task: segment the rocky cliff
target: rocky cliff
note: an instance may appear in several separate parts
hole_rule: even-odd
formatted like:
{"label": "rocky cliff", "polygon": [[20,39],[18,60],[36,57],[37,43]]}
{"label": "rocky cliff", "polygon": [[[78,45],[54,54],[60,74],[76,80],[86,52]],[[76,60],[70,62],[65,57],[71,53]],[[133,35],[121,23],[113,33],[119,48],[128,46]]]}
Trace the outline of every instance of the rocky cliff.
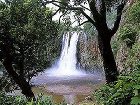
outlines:
{"label": "rocky cliff", "polygon": [[130,0],[130,2],[127,6],[126,11],[125,9],[124,15],[122,20],[123,20],[119,30],[118,31],[115,37],[115,40],[113,40],[112,45],[115,44],[116,44],[116,54],[115,52],[116,61],[118,68],[119,71],[121,72],[130,70],[134,70],[135,68],[140,66],[140,17],[140,0]]}

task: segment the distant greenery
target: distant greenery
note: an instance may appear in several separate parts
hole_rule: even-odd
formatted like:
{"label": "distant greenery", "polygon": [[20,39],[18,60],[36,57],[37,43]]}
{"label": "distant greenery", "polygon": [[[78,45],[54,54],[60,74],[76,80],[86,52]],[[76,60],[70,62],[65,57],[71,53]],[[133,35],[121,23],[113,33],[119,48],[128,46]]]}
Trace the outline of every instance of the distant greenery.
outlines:
{"label": "distant greenery", "polygon": [[95,36],[96,32],[96,30],[94,26],[90,23],[85,23],[83,27],[84,32],[89,36]]}
{"label": "distant greenery", "polygon": [[140,13],[139,11],[140,5],[140,1],[138,0],[136,0],[136,2],[128,8],[124,14],[124,18],[119,30],[117,33],[117,38],[116,36],[112,42],[112,48],[115,56],[117,55],[117,51],[119,51],[119,50],[122,45],[126,45],[126,47],[129,48],[125,51],[128,52],[126,56],[127,58],[122,62],[125,62],[125,64],[124,64],[126,69],[129,68],[133,69],[134,67],[135,69],[135,65],[140,62],[139,59],[138,60],[140,54],[139,53],[140,41],[139,43],[140,35],[140,24],[139,17]]}
{"label": "distant greenery", "polygon": [[52,100],[50,96],[45,96],[41,94],[37,96],[37,97],[36,101],[30,100],[32,101],[28,101],[24,96],[13,96],[7,95],[3,92],[0,91],[0,105],[68,105],[65,103],[55,104]]}

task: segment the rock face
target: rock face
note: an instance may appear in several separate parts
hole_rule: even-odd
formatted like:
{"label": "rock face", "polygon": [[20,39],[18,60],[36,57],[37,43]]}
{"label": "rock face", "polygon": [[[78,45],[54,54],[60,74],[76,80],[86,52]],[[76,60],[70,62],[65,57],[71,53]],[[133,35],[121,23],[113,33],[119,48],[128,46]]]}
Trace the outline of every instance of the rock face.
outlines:
{"label": "rock face", "polygon": [[[79,64],[80,66],[87,70],[91,70],[97,68],[95,67],[100,68],[102,68],[103,67],[102,62],[102,61],[98,47],[98,42],[96,36],[92,36],[86,35],[82,34],[84,35],[80,35],[78,46],[78,51],[77,55]],[[119,71],[121,72],[125,69],[129,70],[130,69],[132,68],[128,67],[126,69],[126,64],[129,58],[130,47],[129,49],[126,45],[126,43],[122,42],[120,44],[119,42],[119,46],[116,56],[115,54],[116,59],[116,63]],[[127,11],[132,5],[133,7],[133,4],[135,4],[137,0],[128,0],[128,1],[125,8],[124,8],[125,10],[123,11]],[[127,21],[126,21],[125,17],[128,17],[126,16],[122,16],[122,21],[121,25],[123,26]],[[120,36],[116,35],[115,38],[116,39]],[[140,42],[140,38],[139,38],[137,42]],[[123,14],[126,15],[126,13]]]}
{"label": "rock face", "polygon": [[128,48],[125,44],[126,43],[121,43],[119,50],[117,51],[116,60],[117,65],[119,72],[124,72],[129,71],[135,69],[136,66],[140,64],[140,51],[139,53],[140,49],[140,40],[137,40],[132,48]]}
{"label": "rock face", "polygon": [[81,35],[80,34],[78,45],[78,55],[77,53],[78,57],[78,60],[81,67],[86,70],[92,70],[96,68],[97,70],[97,68],[101,68],[102,67],[101,63],[102,65],[102,59],[101,61],[100,53],[98,48],[98,44],[97,40],[95,36],[89,36],[85,34]]}
{"label": "rock face", "polygon": [[[118,36],[115,36],[115,40],[119,41],[117,54],[116,55],[116,61],[118,69],[120,72],[129,71],[135,69],[135,67],[139,64],[140,66],[140,28],[137,27],[140,27],[140,22],[138,23],[136,22],[138,18],[139,17],[136,17],[140,15],[140,12],[134,12],[136,11],[135,9],[140,7],[138,7],[140,3],[138,0],[129,0],[127,4],[126,11],[124,14],[125,14],[125,18],[124,16],[123,21],[120,27],[120,29],[116,35]],[[128,34],[128,38],[125,38],[128,40],[130,36],[133,31],[134,30],[127,31],[129,32],[121,33],[120,32],[121,28],[122,29],[126,27],[127,26],[128,28],[128,26],[135,30],[136,34],[134,34],[134,32],[132,37],[136,36],[136,37],[135,41],[131,47],[127,46],[127,42],[126,44],[125,40],[120,40],[120,38],[119,34],[121,34],[121,37],[124,34],[126,37]]]}
{"label": "rock face", "polygon": [[116,59],[116,63],[119,71],[121,72],[125,69],[125,65],[128,55],[128,49],[126,45],[124,44],[126,43],[122,43],[122,44],[117,52]]}

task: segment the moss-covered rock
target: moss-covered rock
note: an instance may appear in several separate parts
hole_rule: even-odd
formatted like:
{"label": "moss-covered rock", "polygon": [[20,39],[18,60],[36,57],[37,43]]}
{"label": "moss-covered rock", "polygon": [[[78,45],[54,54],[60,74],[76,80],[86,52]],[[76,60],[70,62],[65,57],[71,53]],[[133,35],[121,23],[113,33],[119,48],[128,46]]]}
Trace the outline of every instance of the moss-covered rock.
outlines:
{"label": "moss-covered rock", "polygon": [[[123,21],[118,32],[117,31],[117,35],[115,39],[115,42],[118,42],[116,52],[116,60],[118,68],[120,72],[126,70],[126,71],[136,68],[134,67],[140,63],[139,58],[140,60],[140,53],[139,55],[140,48],[139,50],[140,44],[140,17],[139,19],[140,15],[140,0],[137,0],[129,7],[128,8],[124,14],[125,14]],[[112,43],[114,43],[113,41]]]}

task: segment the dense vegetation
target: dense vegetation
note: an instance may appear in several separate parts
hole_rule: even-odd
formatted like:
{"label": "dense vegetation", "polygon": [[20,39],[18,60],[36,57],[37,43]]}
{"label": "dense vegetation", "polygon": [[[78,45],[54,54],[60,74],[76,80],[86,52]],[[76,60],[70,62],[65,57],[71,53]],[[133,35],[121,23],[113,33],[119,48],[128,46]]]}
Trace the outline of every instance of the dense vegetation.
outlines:
{"label": "dense vegetation", "polygon": [[25,97],[21,96],[10,96],[9,94],[9,96],[4,93],[5,92],[0,92],[0,105],[68,105],[64,102],[63,102],[59,104],[57,102],[57,104],[53,102],[50,96],[45,96],[41,94],[37,96],[36,101],[30,100],[29,102]]}
{"label": "dense vegetation", "polygon": [[119,77],[118,81],[115,83],[107,85],[105,85],[100,89],[96,92],[95,96],[99,104],[108,105],[131,105],[129,104],[134,105],[139,105],[140,103],[140,83],[139,85],[140,79],[140,71],[138,70],[134,70],[136,71],[127,72],[127,74],[123,74],[120,76]]}
{"label": "dense vegetation", "polygon": [[[34,95],[31,91],[29,82],[32,76],[43,70],[47,67],[50,66],[54,59],[58,56],[60,49],[59,37],[58,30],[59,30],[58,25],[56,22],[52,21],[52,12],[49,8],[45,7],[43,7],[39,0],[30,0],[32,1],[24,0],[12,0],[4,2],[0,2],[0,29],[1,27],[0,34],[0,57],[1,65],[5,66],[3,67],[7,72],[14,82],[23,90],[22,93],[30,97],[29,93],[30,94]],[[6,76],[5,75],[4,73],[4,77],[0,78],[2,79]],[[5,85],[4,83],[3,86]]]}
{"label": "dense vegetation", "polygon": [[[35,98],[32,92],[31,87],[29,83],[30,79],[39,72],[50,66],[54,59],[59,55],[60,49],[60,33],[66,30],[72,29],[75,30],[77,29],[70,27],[71,22],[66,16],[64,19],[64,23],[58,23],[52,20],[53,11],[47,7],[42,4],[41,0],[7,0],[7,2],[0,2],[0,70],[4,71],[1,77],[0,74],[0,105],[55,105],[50,97],[38,96],[35,102],[33,99],[29,101],[25,97],[21,96],[9,96],[5,93],[12,89],[13,89],[13,83],[17,83],[17,87],[21,88],[23,94],[28,98],[30,97]],[[85,15],[83,11],[75,10],[75,14],[79,15],[83,14],[87,18],[89,22],[84,25],[84,31],[91,34],[91,35],[95,34],[95,30],[96,28],[99,35],[98,38],[100,49],[103,58],[103,62],[106,74],[108,84],[106,84],[96,91],[94,95],[98,104],[109,105],[140,105],[140,17],[140,0],[136,0],[133,4],[129,6],[127,10],[123,14],[123,20],[120,27],[118,31],[117,31],[119,23],[114,22],[114,28],[107,26],[106,22],[106,8],[110,11],[113,3],[105,2],[106,5],[107,6],[98,11],[95,8],[95,3],[89,4],[93,15],[93,19]],[[66,11],[76,9],[71,7],[68,2],[61,0],[64,4],[60,5],[64,9],[60,8],[62,13],[65,13]],[[123,3],[119,5],[118,14],[116,21],[120,21],[121,16],[124,4]],[[117,61],[119,57],[122,58],[118,65],[118,69],[120,73],[118,77],[118,72],[116,68],[115,60]],[[112,37],[116,32],[116,35],[111,43],[115,59],[114,59],[110,45],[110,41]],[[74,0],[74,7],[86,1],[78,2]],[[125,49],[125,53],[121,55],[119,52]],[[120,64],[124,67],[119,68]],[[111,74],[111,71],[114,71],[112,72],[117,74]],[[69,8],[64,8],[64,6],[65,5]],[[111,55],[112,59],[108,59]],[[107,37],[108,34],[112,36]],[[101,16],[99,13],[97,12],[101,12]],[[115,27],[115,23],[118,25]],[[66,23],[67,27],[64,26]],[[104,36],[105,32],[107,34]],[[79,14],[76,13],[82,12]],[[104,11],[100,11],[103,9]],[[61,29],[62,31],[58,30]]]}
{"label": "dense vegetation", "polygon": [[[12,52],[14,60],[13,59],[14,69],[21,75],[25,75],[26,78],[30,79],[32,75],[38,71],[38,72],[49,66],[58,53],[54,53],[58,51],[58,42],[56,41],[59,41],[58,30],[57,23],[55,23],[52,19],[51,14],[52,14],[50,9],[46,7],[41,7],[41,5],[38,0],[29,1],[17,0],[13,0],[10,4],[6,3],[7,4],[3,3],[0,4],[1,14],[1,26],[3,31],[8,31],[11,42],[12,43],[13,41],[13,45]],[[4,37],[9,37],[7,36],[1,35],[1,56],[1,60],[4,59],[4,51],[2,47],[4,43]],[[7,30],[5,29],[8,28]]]}
{"label": "dense vegetation", "polygon": [[[140,42],[139,37],[140,39],[140,22],[138,16],[140,16],[140,1],[138,0],[132,5],[131,5],[125,13],[125,17],[121,26],[117,34],[117,38],[115,40],[112,44],[117,44],[117,47],[112,47],[115,48],[114,51],[118,51],[123,44],[125,44],[125,50],[127,53],[128,54],[124,56],[118,55],[115,56],[127,57],[122,60],[124,68],[124,69],[119,72],[122,72],[120,76],[118,77],[118,81],[112,84],[105,85],[95,93],[95,95],[97,100],[100,104],[109,105],[139,105],[140,103]],[[117,57],[116,58],[117,60]]]}

